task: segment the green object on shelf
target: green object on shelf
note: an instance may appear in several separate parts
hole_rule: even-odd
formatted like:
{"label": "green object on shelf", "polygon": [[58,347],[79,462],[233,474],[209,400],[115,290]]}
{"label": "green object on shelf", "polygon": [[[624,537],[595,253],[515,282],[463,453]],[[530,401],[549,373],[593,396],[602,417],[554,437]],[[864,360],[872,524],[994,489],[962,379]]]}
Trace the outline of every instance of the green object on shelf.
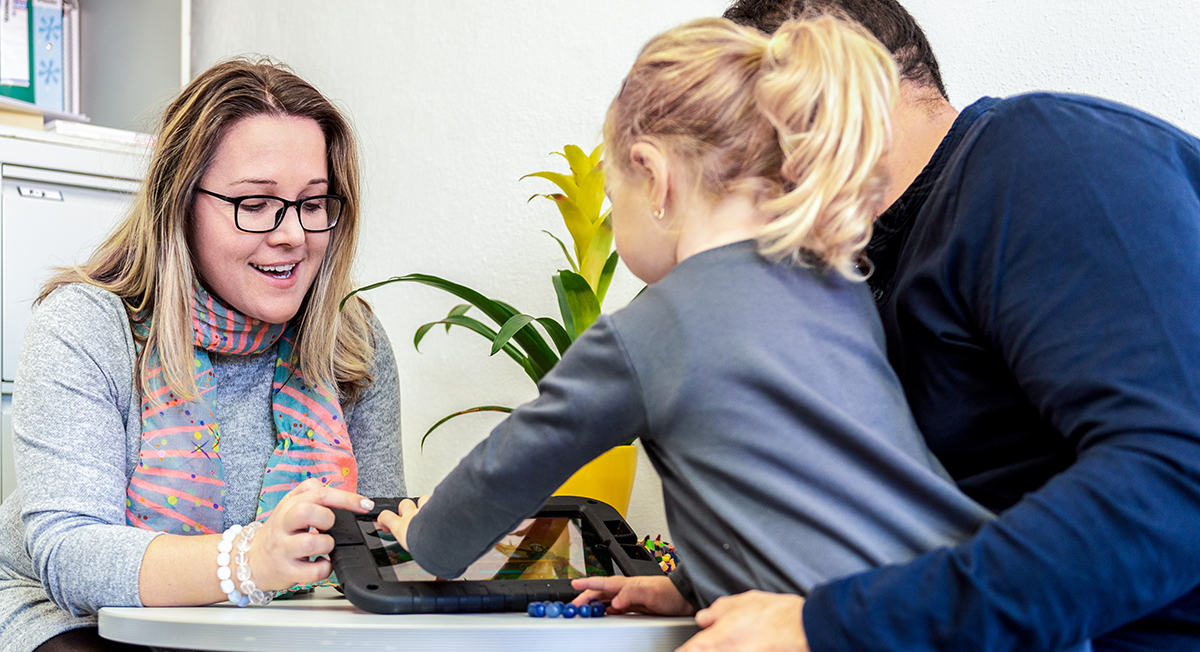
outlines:
{"label": "green object on shelf", "polygon": [[[0,0],[2,4],[0,8],[0,78],[21,79],[25,83],[7,84],[0,84],[0,94],[9,97],[34,104],[35,94],[33,80],[34,71],[33,30],[32,9],[29,5],[29,0]],[[16,36],[24,36],[24,39],[17,38],[17,42],[24,41],[25,50],[24,54],[7,49],[3,43]],[[10,25],[11,19],[20,20],[24,17],[24,29],[18,32],[16,25]],[[22,60],[24,64],[24,75],[14,72],[15,68],[20,66]]]}

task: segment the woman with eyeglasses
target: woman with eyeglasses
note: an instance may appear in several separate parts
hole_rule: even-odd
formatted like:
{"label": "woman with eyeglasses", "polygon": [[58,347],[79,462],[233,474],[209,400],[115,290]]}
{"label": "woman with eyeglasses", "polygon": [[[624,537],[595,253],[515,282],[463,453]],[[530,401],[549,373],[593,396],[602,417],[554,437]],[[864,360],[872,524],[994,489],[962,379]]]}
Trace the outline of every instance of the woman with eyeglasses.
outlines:
{"label": "woman with eyeglasses", "polygon": [[18,490],[0,506],[0,652],[115,649],[97,636],[95,613],[103,606],[197,605],[229,600],[242,605],[269,602],[278,592],[324,580],[332,570],[327,559],[309,560],[332,550],[332,538],[316,531],[333,525],[332,507],[364,512],[372,507],[368,495],[404,495],[399,434],[399,392],[395,362],[383,328],[357,296],[339,310],[339,302],[350,290],[360,205],[355,141],[346,119],[316,89],[280,65],[233,59],[201,73],[166,110],[145,185],[127,218],[83,266],[62,271],[45,286],[23,346],[12,400]]}

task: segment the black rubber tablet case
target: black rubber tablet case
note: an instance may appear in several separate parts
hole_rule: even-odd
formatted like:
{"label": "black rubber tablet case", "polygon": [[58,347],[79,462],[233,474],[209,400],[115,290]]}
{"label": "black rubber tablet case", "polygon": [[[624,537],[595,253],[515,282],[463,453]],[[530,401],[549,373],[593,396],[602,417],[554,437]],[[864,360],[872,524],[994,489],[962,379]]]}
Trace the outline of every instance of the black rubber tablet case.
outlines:
{"label": "black rubber tablet case", "polygon": [[[524,611],[530,602],[549,600],[570,601],[580,592],[571,588],[569,579],[539,580],[454,581],[399,581],[386,579],[380,574],[357,521],[375,519],[384,509],[396,511],[399,498],[376,498],[374,511],[361,515],[334,509],[336,520],[329,533],[335,540],[335,547],[330,556],[343,592],[352,604],[366,611],[386,614]],[[608,548],[615,566],[626,576],[663,575],[662,571],[617,511],[605,503],[584,498],[551,497],[535,517],[577,517],[597,534]]]}

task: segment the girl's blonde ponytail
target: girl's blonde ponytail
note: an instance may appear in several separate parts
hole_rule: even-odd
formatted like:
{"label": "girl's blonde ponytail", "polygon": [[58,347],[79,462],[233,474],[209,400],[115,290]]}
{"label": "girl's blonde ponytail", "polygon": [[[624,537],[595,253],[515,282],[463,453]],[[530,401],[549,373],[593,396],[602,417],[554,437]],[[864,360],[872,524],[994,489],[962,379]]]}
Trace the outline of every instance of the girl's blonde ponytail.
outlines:
{"label": "girl's blonde ponytail", "polygon": [[897,95],[898,77],[890,55],[870,34],[855,24],[825,16],[812,21],[786,21],[768,43],[754,91],[757,107],[775,127],[784,157],[780,174],[787,192],[764,203],[763,210],[778,216],[760,232],[761,251],[766,257],[827,265],[849,278],[863,278],[856,266],[857,258],[869,239],[873,222],[888,186],[884,160],[891,139],[890,116]]}
{"label": "girl's blonde ponytail", "polygon": [[787,21],[770,40],[759,32],[723,19],[702,19],[682,25],[650,41],[642,51],[613,102],[605,124],[606,159],[627,174],[633,174],[628,155],[633,144],[640,141],[654,142],[690,171],[700,190],[716,199],[734,192],[752,192],[763,211],[775,218],[759,234],[760,252],[771,259],[831,268],[856,281],[864,277],[855,264],[867,242],[887,184],[883,160],[890,141],[890,115],[898,87],[896,67],[885,49],[860,26],[827,15],[812,19]]}

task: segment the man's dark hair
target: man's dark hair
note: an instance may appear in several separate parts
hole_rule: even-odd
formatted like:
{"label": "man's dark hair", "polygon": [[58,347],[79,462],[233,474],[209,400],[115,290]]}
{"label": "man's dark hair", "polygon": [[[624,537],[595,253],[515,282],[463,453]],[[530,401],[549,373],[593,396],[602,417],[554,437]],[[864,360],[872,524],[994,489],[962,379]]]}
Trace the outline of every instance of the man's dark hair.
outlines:
{"label": "man's dark hair", "polygon": [[725,11],[724,17],[736,23],[756,28],[765,33],[771,34],[787,19],[828,13],[851,19],[861,24],[877,38],[892,54],[897,64],[901,78],[929,88],[935,88],[943,98],[948,98],[937,61],[925,34],[913,17],[896,0],[737,0]]}

